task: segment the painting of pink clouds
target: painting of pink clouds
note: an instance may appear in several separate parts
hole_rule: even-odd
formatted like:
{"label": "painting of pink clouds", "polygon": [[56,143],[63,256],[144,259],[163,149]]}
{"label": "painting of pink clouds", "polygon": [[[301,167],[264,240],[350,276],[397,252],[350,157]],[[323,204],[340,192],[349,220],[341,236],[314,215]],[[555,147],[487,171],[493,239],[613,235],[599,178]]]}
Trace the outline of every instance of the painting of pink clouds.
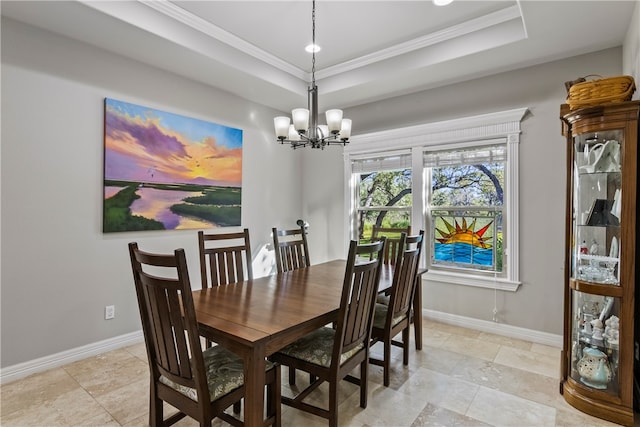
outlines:
{"label": "painting of pink clouds", "polygon": [[105,103],[104,152],[104,199],[103,232],[229,227],[241,225],[242,144],[243,130],[107,98]]}

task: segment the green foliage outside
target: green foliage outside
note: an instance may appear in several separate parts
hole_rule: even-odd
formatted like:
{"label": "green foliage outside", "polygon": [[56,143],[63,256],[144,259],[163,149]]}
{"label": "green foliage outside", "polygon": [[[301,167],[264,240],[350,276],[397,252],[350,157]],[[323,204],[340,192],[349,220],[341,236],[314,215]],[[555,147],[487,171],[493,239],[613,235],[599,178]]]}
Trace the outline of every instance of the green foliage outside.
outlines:
{"label": "green foliage outside", "polygon": [[103,232],[133,231],[154,230],[161,230],[165,228],[163,224],[155,220],[146,218],[141,216],[131,215],[129,207],[134,200],[141,198],[136,193],[137,185],[132,185],[129,181],[126,187],[113,196],[104,201],[104,215]]}
{"label": "green foliage outside", "polygon": [[432,192],[431,205],[436,206],[501,206],[503,202],[504,174],[504,162],[478,165],[463,165],[448,167],[432,167]]}
{"label": "green foliage outside", "polygon": [[503,256],[504,252],[503,245],[503,234],[502,232],[498,232],[496,250],[495,255],[496,253],[496,271],[501,272],[503,271]]}
{"label": "green foliage outside", "polygon": [[205,205],[183,204],[171,205],[170,211],[181,216],[186,216],[200,218],[216,224],[220,226],[237,226],[241,225],[241,210],[240,206],[217,206]]}
{"label": "green foliage outside", "polygon": [[360,210],[359,215],[359,224],[360,239],[370,239],[373,226],[395,228],[406,228],[410,223],[410,208],[412,203],[411,192],[412,177],[410,169],[394,171],[385,171],[362,174],[359,189],[360,208],[374,207],[378,208],[389,207],[404,207],[408,209],[403,211],[391,210]]}
{"label": "green foliage outside", "polygon": [[[409,212],[389,212],[384,218],[382,222],[381,226],[385,228],[405,228],[410,225]],[[362,235],[362,241],[369,241],[371,238],[373,230],[373,222],[365,222],[361,235]],[[385,236],[392,238],[400,238],[400,232],[395,235],[392,233],[385,233]],[[392,214],[404,214],[400,218],[399,215],[390,215]],[[399,217],[395,220],[392,220],[394,216]],[[374,212],[377,214],[380,212]]]}

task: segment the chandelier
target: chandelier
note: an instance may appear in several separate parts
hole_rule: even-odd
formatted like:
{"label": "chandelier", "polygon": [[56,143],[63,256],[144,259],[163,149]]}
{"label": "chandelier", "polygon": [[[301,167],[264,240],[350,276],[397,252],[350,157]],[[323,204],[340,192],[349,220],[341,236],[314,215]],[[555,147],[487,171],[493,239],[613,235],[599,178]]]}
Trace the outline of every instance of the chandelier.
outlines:
{"label": "chandelier", "polygon": [[275,131],[277,139],[281,144],[290,143],[292,148],[304,147],[308,145],[312,148],[324,149],[326,145],[338,144],[347,145],[351,132],[351,120],[344,118],[342,110],[336,109],[330,109],[325,112],[327,125],[318,124],[318,91],[315,81],[315,53],[318,49],[315,43],[315,0],[312,3],[312,43],[311,47],[312,57],[311,85],[308,89],[307,99],[308,103],[307,108],[297,108],[292,110],[293,125],[289,117],[281,116],[274,118]]}

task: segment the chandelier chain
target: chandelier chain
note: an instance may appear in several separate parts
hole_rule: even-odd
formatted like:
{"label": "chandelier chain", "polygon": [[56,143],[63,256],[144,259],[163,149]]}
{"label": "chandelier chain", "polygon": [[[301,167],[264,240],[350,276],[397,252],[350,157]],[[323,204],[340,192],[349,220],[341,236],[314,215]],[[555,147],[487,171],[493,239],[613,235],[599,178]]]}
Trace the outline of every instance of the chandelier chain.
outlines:
{"label": "chandelier chain", "polygon": [[332,109],[326,111],[327,125],[318,124],[318,90],[315,79],[316,59],[315,53],[319,49],[316,44],[316,1],[312,0],[312,49],[311,84],[307,92],[307,109],[300,108],[292,109],[293,125],[289,117],[282,116],[274,118],[274,122],[277,140],[282,144],[290,143],[292,148],[307,147],[323,149],[326,145],[347,145],[351,134],[351,120],[342,117],[342,110]]}
{"label": "chandelier chain", "polygon": [[315,33],[315,0],[313,0],[312,5],[312,47],[313,45],[312,52],[312,86],[315,86],[315,54],[316,50]]}

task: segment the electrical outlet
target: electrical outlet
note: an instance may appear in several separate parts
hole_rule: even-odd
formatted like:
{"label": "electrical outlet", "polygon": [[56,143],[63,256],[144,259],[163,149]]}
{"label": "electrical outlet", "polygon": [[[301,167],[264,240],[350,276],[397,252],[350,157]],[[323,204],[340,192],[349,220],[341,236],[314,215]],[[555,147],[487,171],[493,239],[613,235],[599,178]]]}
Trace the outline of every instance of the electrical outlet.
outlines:
{"label": "electrical outlet", "polygon": [[109,320],[114,318],[115,316],[115,307],[114,305],[110,305],[105,307],[105,320]]}

